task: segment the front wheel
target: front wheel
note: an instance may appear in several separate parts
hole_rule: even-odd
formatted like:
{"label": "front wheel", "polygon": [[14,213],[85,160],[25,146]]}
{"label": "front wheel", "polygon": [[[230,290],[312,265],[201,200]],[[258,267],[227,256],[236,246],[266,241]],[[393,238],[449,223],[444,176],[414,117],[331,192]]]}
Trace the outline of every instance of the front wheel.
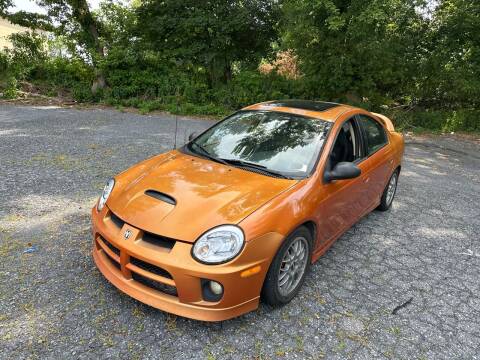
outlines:
{"label": "front wheel", "polygon": [[265,302],[273,306],[285,304],[292,300],[299,291],[304,281],[305,276],[309,268],[312,250],[312,237],[309,230],[304,227],[300,227],[291,234],[284,242],[278,251],[269,268],[262,290],[262,297]]}
{"label": "front wheel", "polygon": [[387,185],[382,195],[380,205],[376,208],[381,211],[385,211],[389,209],[391,206],[393,202],[393,200],[395,196],[398,180],[399,173],[398,168],[391,176]]}

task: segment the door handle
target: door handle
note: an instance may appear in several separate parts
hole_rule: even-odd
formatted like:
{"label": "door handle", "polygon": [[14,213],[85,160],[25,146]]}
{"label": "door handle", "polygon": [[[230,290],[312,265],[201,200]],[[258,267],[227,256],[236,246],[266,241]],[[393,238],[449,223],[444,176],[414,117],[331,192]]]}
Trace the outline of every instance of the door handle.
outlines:
{"label": "door handle", "polygon": [[364,183],[368,183],[370,181],[370,177],[369,176],[366,176],[362,177],[362,178],[364,182]]}

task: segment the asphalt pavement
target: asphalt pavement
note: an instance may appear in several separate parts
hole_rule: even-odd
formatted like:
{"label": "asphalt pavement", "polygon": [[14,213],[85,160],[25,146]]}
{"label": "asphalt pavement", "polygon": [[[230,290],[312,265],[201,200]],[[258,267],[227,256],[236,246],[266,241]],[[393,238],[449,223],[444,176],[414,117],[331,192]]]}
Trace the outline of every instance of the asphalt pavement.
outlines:
{"label": "asphalt pavement", "polygon": [[[123,294],[107,282],[95,267],[91,255],[90,210],[104,185],[105,180],[139,161],[172,148],[174,143],[175,120],[170,115],[141,115],[105,109],[82,110],[0,104],[0,359],[104,359],[296,359],[480,359],[480,143],[453,137],[409,137],[395,201],[390,212],[372,212],[344,234],[313,267],[299,296],[286,306],[275,308],[262,304],[258,310],[223,323],[205,323],[170,315],[145,305]],[[212,121],[178,118],[178,144],[183,143],[190,132],[208,128]]]}

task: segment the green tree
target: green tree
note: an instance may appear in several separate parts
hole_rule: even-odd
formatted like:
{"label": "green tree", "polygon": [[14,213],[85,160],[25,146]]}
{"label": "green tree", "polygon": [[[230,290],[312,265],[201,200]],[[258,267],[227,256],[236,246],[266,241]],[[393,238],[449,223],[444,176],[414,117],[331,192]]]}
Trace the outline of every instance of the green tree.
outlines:
{"label": "green tree", "polygon": [[101,40],[100,33],[101,28],[99,23],[89,8],[87,0],[38,0],[35,2],[46,11],[46,15],[24,12],[11,13],[9,9],[13,4],[11,0],[0,0],[0,15],[6,17],[14,23],[32,28],[39,28],[51,31],[59,35],[66,35],[74,41],[71,47],[72,52],[76,51],[80,51],[82,56],[86,57],[87,61],[93,64],[96,74],[96,79],[92,87],[92,91],[96,92],[98,88],[104,88],[106,85],[105,77],[99,65],[105,56],[104,47]]}
{"label": "green tree", "polygon": [[433,14],[426,44],[427,51],[421,64],[423,76],[420,83],[419,92],[426,105],[438,105],[454,107],[461,107],[478,106],[480,95],[480,2],[476,0],[442,0],[438,5]]}
{"label": "green tree", "polygon": [[263,1],[257,0],[216,0],[206,1],[188,0],[184,1],[168,0],[163,1],[145,0],[136,12],[139,20],[138,32],[148,47],[160,52],[183,67],[191,67],[200,66],[206,70],[208,83],[212,87],[221,82],[225,83],[232,78],[232,67],[236,61],[245,64],[258,64],[258,60],[267,54],[273,41],[276,37],[275,25],[278,18],[278,2],[274,0]]}
{"label": "green tree", "polygon": [[413,85],[416,74],[416,65],[419,51],[422,45],[422,35],[425,30],[425,22],[418,11],[419,1],[413,0],[286,0],[283,7],[282,30],[284,48],[293,48],[299,56],[302,70],[308,83],[308,97],[341,98],[353,93],[356,98],[368,98],[375,103],[381,103],[408,93],[407,89]]}

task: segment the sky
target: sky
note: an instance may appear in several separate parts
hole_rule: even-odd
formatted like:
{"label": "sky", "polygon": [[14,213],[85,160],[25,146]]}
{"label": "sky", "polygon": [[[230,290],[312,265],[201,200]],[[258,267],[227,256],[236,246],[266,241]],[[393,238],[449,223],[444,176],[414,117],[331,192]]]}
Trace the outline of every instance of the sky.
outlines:
{"label": "sky", "polygon": [[[43,12],[41,8],[37,6],[33,0],[14,0],[15,8],[16,11],[21,10],[33,12],[37,12],[41,13]],[[87,0],[90,5],[91,9],[97,9],[99,5],[100,0]],[[438,3],[438,0],[427,0],[429,10],[433,10]]]}
{"label": "sky", "polygon": [[[15,6],[14,11],[24,10],[25,11],[42,13],[43,12],[41,8],[36,5],[34,1],[28,0],[15,0],[13,1]],[[94,9],[98,8],[98,7],[100,0],[88,0],[89,3],[91,8]]]}

